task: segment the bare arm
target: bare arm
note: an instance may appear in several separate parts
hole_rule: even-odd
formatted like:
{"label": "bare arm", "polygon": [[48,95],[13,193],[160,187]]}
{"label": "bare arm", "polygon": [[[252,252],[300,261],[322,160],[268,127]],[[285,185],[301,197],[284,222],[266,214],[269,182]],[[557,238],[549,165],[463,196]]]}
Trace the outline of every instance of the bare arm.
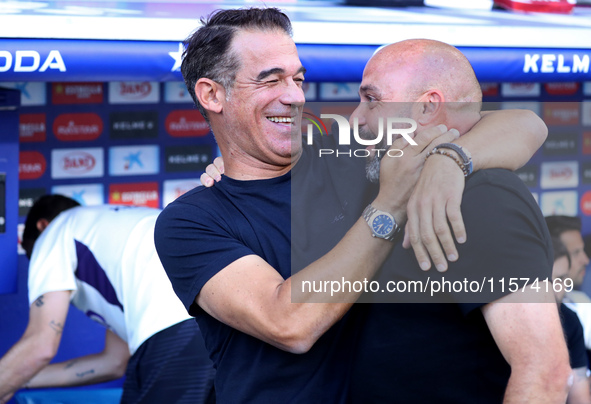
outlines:
{"label": "bare arm", "polygon": [[533,112],[528,110],[499,110],[481,112],[482,119],[467,133],[454,142],[468,149],[472,153],[475,170],[490,168],[503,168],[515,171],[525,165],[542,145],[548,136],[548,129],[542,119]]}
{"label": "bare arm", "polygon": [[[404,243],[405,248],[412,246],[419,264],[426,270],[431,267],[430,257],[440,272],[447,269],[446,259],[453,262],[459,258],[452,234],[452,230],[458,243],[464,243],[467,237],[460,209],[464,184],[464,177],[462,172],[454,161],[447,156],[433,155],[427,159],[423,172],[409,201],[408,208],[408,220]],[[482,118],[467,133],[462,135],[455,143],[467,149],[471,154],[475,170],[490,168],[503,168],[514,170],[524,165],[533,155],[546,139],[548,130],[543,121],[533,112],[526,110],[501,110],[492,112],[482,112]]]}
{"label": "bare arm", "polygon": [[43,294],[31,305],[28,325],[22,337],[0,360],[0,400],[7,400],[15,391],[19,389],[37,373],[45,367],[56,354],[60,341],[69,306],[70,291],[57,291]]}
{"label": "bare arm", "polygon": [[[504,357],[511,367],[511,374],[505,394],[504,403],[508,404],[517,403],[565,403],[568,391],[568,380],[571,373],[568,354],[556,304],[551,290],[548,294],[527,287],[524,292],[520,290],[485,306],[483,313],[491,333]],[[542,300],[547,303],[528,303]]]}
{"label": "bare arm", "polygon": [[[338,293],[333,296],[311,292],[302,292],[302,280],[328,281],[345,279],[352,281],[370,279],[390,252],[393,243],[372,237],[368,225],[361,217],[336,247],[323,257],[286,280],[273,268],[260,257],[251,255],[240,258],[217,273],[204,285],[195,302],[215,318],[233,327],[282,349],[296,353],[306,352],[324,332],[342,317],[359,296],[360,292]],[[441,137],[441,129],[435,128],[417,135],[416,141],[422,147],[406,148],[404,158],[383,158],[380,183],[380,193],[374,202],[376,208],[392,213],[398,222],[403,222],[407,199],[423,164],[425,153],[438,142],[453,140],[456,135],[451,131]],[[398,143],[394,142],[393,148],[403,149],[408,144],[401,138]]]}
{"label": "bare arm", "polygon": [[126,368],[130,355],[127,343],[110,330],[107,330],[105,338],[105,346],[102,352],[73,359],[65,362],[55,363],[47,366],[27,383],[27,387],[32,388],[50,387],[71,386],[104,382],[122,377],[125,373]]}

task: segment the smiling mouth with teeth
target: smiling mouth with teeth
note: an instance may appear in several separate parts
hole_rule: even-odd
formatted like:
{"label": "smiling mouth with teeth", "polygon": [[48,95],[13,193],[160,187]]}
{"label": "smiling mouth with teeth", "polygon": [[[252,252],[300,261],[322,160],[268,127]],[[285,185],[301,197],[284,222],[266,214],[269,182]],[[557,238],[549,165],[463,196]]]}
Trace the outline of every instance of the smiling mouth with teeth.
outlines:
{"label": "smiling mouth with teeth", "polygon": [[275,123],[292,123],[293,121],[294,120],[290,117],[267,117],[268,120]]}

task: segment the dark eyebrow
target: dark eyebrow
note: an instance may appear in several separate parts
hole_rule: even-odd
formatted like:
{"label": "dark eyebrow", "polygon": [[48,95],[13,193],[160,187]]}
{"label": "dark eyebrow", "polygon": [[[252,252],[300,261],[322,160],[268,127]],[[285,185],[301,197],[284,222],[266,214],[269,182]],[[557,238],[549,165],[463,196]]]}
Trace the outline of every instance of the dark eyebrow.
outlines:
{"label": "dark eyebrow", "polygon": [[380,96],[380,93],[376,86],[370,85],[365,85],[360,87],[359,92],[360,94],[364,94],[368,92],[373,92],[378,96]]}
{"label": "dark eyebrow", "polygon": [[[281,68],[270,68],[272,69],[265,70],[259,73],[256,80],[258,81],[262,81],[263,80],[269,76],[275,74],[285,74],[285,70]],[[296,73],[296,75],[302,73],[306,74],[306,69],[302,66],[301,66]]]}

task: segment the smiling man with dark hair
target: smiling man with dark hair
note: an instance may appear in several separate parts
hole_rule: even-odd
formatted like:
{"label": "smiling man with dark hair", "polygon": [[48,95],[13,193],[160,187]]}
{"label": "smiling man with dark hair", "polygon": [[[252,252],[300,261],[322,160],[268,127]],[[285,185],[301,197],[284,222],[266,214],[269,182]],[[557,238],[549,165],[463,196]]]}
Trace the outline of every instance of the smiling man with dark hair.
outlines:
{"label": "smiling man with dark hair", "polygon": [[[304,100],[302,85],[305,72],[285,24],[287,17],[276,9],[221,10],[189,39],[182,69],[198,103],[205,111],[222,154],[226,159],[226,180],[214,188],[193,190],[171,203],[158,218],[155,237],[157,250],[176,291],[187,309],[199,322],[216,368],[216,394],[219,403],[256,402],[345,402],[347,389],[347,359],[341,354],[347,350],[350,332],[343,321],[328,331],[349,309],[359,293],[351,293],[345,302],[314,303],[314,295],[305,296],[301,304],[292,304],[292,286],[311,276],[329,280],[337,275],[355,278],[369,278],[393,247],[390,241],[372,237],[361,211],[355,214],[356,223],[330,255],[313,263],[291,277],[290,241],[291,237],[291,173],[293,165],[308,167],[301,143],[292,138]],[[456,134],[435,127],[416,139],[423,145],[408,151],[408,159],[390,159],[384,165],[391,170],[382,177],[383,188],[373,203],[400,224],[404,221],[404,208],[429,146],[454,139]],[[238,68],[223,80],[205,74],[197,67],[217,40],[211,33],[227,32],[229,43],[221,48],[219,58],[233,57]],[[404,175],[398,178],[393,175],[395,171]]]}

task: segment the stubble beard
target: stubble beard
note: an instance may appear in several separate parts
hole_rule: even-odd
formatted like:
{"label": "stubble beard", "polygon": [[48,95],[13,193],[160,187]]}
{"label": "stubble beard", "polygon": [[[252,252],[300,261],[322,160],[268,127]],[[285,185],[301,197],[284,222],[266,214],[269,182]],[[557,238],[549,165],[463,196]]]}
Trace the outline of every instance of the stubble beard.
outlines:
{"label": "stubble beard", "polygon": [[[370,182],[375,183],[379,183],[380,173],[381,160],[386,153],[374,153],[367,158],[365,169],[366,171],[366,177]],[[364,126],[359,128],[359,135],[362,139],[366,140],[375,139],[376,136],[366,127],[368,126]],[[379,142],[379,143],[375,145],[375,149],[386,149],[388,148],[385,137]]]}

